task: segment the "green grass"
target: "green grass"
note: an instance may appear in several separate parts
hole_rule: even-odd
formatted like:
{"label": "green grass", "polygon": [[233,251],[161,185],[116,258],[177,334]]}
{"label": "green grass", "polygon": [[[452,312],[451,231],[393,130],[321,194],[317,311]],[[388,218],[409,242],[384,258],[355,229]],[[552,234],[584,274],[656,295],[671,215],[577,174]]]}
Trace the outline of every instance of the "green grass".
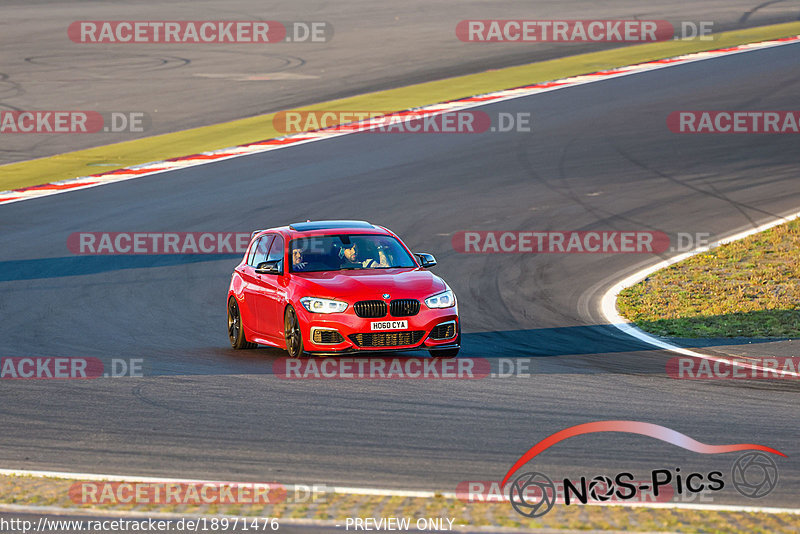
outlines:
{"label": "green grass", "polygon": [[692,257],[655,273],[639,283],[621,292],[616,303],[620,313],[644,330],[658,335],[693,338],[728,337],[800,337],[800,220],[796,220],[741,240]]}

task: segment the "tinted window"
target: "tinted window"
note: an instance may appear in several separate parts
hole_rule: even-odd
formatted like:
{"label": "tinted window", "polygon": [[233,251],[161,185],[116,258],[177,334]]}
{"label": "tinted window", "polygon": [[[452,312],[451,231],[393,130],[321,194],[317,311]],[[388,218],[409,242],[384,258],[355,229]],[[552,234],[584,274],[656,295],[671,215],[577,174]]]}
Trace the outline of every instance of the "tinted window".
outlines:
{"label": "tinted window", "polygon": [[274,236],[270,235],[266,235],[258,239],[258,241],[252,245],[250,260],[248,264],[256,268],[261,263],[267,261],[267,256],[269,248]]}
{"label": "tinted window", "polygon": [[300,250],[303,265],[301,268],[292,265],[290,272],[308,272],[331,271],[346,269],[414,268],[418,265],[395,237],[377,234],[373,235],[350,235],[317,236],[293,239],[290,244],[293,263],[295,250]]}

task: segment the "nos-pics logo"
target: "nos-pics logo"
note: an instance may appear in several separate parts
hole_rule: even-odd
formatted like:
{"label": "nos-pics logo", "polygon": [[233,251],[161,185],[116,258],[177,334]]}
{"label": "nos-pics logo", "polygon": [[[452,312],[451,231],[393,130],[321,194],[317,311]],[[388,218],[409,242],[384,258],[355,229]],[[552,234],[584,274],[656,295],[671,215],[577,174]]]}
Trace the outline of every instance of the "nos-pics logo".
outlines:
{"label": "nos-pics logo", "polygon": [[[544,473],[533,471],[524,472],[514,478],[509,487],[509,500],[515,511],[529,518],[541,517],[550,511],[558,501],[566,505],[608,501],[623,502],[641,498],[644,491],[656,499],[665,493],[682,495],[721,491],[726,485],[726,474],[721,471],[699,472],[682,472],[679,467],[669,469],[654,469],[642,480],[635,480],[632,473],[622,472],[611,475],[600,474],[592,478],[582,477],[577,480],[564,479],[556,483]],[[754,444],[708,445],[668,428],[654,424],[634,421],[600,421],[574,426],[560,431],[539,442],[526,452],[509,470],[501,483],[502,488],[530,460],[548,448],[570,437],[597,432],[623,432],[649,436],[700,454],[720,454],[747,450],[733,462],[730,474],[730,480],[734,488],[743,496],[754,499],[762,498],[772,492],[778,482],[778,466],[770,455],[786,456],[782,452],[766,446]]]}

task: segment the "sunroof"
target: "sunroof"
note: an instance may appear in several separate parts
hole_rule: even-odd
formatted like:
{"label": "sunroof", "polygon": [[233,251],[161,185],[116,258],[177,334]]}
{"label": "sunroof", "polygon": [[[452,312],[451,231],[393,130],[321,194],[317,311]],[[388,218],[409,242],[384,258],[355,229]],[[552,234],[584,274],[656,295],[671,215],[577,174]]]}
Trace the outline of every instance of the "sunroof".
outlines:
{"label": "sunroof", "polygon": [[363,221],[335,220],[331,220],[327,221],[311,221],[291,224],[290,229],[297,231],[306,231],[330,229],[351,228],[374,228],[373,224]]}

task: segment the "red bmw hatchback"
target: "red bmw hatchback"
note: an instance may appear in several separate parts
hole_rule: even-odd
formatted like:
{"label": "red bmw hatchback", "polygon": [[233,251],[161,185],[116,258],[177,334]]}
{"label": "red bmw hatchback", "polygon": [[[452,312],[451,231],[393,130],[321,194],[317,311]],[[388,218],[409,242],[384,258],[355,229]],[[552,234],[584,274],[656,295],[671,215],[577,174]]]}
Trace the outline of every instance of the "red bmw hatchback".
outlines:
{"label": "red bmw hatchback", "polygon": [[361,351],[428,349],[434,356],[455,357],[460,347],[460,323],[455,295],[446,283],[427,269],[437,264],[432,254],[412,253],[395,234],[385,228],[360,221],[316,221],[254,232],[247,253],[233,273],[228,295],[227,310],[229,339],[235,349],[253,348],[260,344],[283,348],[293,357],[309,354],[340,354]]}

